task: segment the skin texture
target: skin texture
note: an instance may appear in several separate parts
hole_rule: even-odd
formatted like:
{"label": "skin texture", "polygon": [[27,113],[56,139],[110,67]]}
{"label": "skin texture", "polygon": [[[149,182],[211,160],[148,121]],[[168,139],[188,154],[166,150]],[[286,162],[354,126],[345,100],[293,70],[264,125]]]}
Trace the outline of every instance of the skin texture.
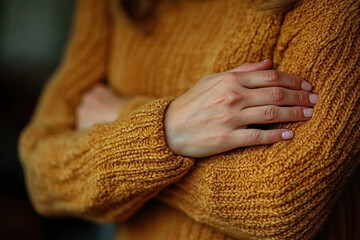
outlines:
{"label": "skin texture", "polygon": [[[311,93],[311,85],[299,77],[274,70],[270,70],[272,63],[269,59],[258,63],[246,63],[236,68],[226,72],[206,76],[201,79],[188,91],[171,103],[166,112],[164,121],[167,145],[175,153],[183,156],[200,157],[209,156],[239,147],[269,144],[293,138],[293,133],[286,129],[273,129],[269,130],[247,129],[248,125],[307,120],[311,118],[318,96]],[[103,85],[98,84],[83,95],[81,103],[77,109],[77,127],[81,129],[88,128],[100,122],[110,122],[116,120],[118,112],[130,100],[116,95],[110,89]]]}
{"label": "skin texture", "polygon": [[303,80],[295,76],[270,69],[272,65],[270,59],[259,63],[247,63],[229,71],[204,77],[187,92],[171,103],[165,115],[165,125],[166,139],[170,149],[176,153],[184,156],[199,157],[204,157],[227,151],[235,148],[256,145],[269,144],[292,138],[293,134],[285,129],[262,130],[256,129],[247,129],[248,124],[262,124],[280,122],[309,120],[311,115],[305,116],[304,111],[311,114],[317,95],[310,93],[311,87]]}

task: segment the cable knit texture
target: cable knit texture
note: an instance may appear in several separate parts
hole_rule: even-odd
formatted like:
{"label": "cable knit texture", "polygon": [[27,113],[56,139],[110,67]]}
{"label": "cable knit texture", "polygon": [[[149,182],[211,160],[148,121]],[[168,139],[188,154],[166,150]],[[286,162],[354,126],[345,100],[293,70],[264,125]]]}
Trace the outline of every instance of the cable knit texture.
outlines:
{"label": "cable knit texture", "polygon": [[[115,221],[119,223],[118,239],[311,239],[323,226],[333,206],[359,163],[360,135],[360,9],[358,0],[300,0],[295,9],[278,16],[256,11],[257,1],[249,0],[197,1],[181,0],[177,1],[161,0],[149,22],[140,26],[129,20],[119,7],[117,0],[79,0],[73,32],[61,65],[45,88],[32,119],[20,136],[19,147],[30,198],[37,211],[46,215],[72,215],[100,221]],[[267,58],[273,59],[275,69],[300,76],[312,84],[314,93],[320,95],[313,116],[309,121],[266,125],[270,128],[290,128],[294,133],[294,139],[269,145],[241,148],[202,159],[195,159],[174,155],[165,143],[163,117],[167,106],[176,97],[190,89],[202,76],[228,70],[246,62],[256,62]],[[82,93],[98,81],[105,81],[116,92],[133,99],[121,112],[115,122],[98,124],[88,130],[75,130],[75,111]],[[356,229],[344,239],[355,239],[360,235]],[[359,185],[352,180],[351,191],[359,191]]]}

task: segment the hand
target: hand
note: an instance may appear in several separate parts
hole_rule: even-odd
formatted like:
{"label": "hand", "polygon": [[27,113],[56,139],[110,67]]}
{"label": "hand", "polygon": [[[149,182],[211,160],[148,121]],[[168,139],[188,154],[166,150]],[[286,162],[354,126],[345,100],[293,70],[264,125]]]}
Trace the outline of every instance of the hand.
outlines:
{"label": "hand", "polygon": [[77,107],[76,112],[77,119],[76,124],[77,129],[82,129],[89,128],[98,123],[103,122],[112,122],[116,120],[121,109],[130,99],[124,97],[118,96],[109,88],[102,84],[97,84],[88,91],[84,93],[81,100],[80,105]]}
{"label": "hand", "polygon": [[183,156],[198,157],[203,157],[227,151],[235,148],[256,145],[269,144],[292,138],[294,133],[285,129],[262,130],[258,129],[246,129],[248,125],[307,120],[311,118],[318,95],[310,93],[311,85],[298,77],[275,70],[269,70],[272,65],[270,59],[259,63],[247,63],[227,72],[205,76],[188,91],[170,104],[166,111],[164,121],[167,145],[175,153]]}

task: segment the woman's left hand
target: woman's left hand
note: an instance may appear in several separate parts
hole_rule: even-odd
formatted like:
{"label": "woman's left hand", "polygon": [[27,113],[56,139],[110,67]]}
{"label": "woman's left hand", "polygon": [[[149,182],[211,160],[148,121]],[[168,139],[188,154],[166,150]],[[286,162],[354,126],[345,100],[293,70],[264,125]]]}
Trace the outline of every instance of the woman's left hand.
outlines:
{"label": "woman's left hand", "polygon": [[76,129],[84,129],[89,128],[98,123],[103,122],[112,122],[116,120],[118,116],[119,112],[130,100],[130,99],[115,94],[111,89],[106,86],[102,84],[96,84],[88,91],[83,94],[79,105],[76,110]]}

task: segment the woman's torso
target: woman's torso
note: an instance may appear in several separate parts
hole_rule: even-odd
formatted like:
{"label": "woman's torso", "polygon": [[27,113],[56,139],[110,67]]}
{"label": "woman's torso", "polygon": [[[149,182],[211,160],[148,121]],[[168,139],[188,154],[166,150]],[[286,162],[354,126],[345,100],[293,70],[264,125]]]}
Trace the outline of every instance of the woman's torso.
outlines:
{"label": "woman's torso", "polygon": [[192,1],[188,0],[175,1],[171,0],[164,0],[160,2],[149,25],[142,28],[135,25],[118,7],[116,0],[112,4],[113,28],[109,56],[108,79],[111,86],[123,94],[132,96],[137,95],[148,95],[156,97],[175,96],[183,93],[193,86],[202,76],[227,70],[246,62],[253,62],[272,57],[278,34],[280,30],[281,16],[265,16],[253,10],[257,7],[256,1],[246,0],[242,1],[234,0],[215,1],[211,0]]}
{"label": "woman's torso", "polygon": [[[291,16],[277,15],[269,15],[255,11],[258,1],[248,0],[224,0],[220,1],[212,0],[162,0],[157,7],[153,17],[148,25],[139,27],[126,16],[118,6],[118,0],[111,0],[112,32],[108,61],[107,78],[111,87],[119,93],[129,96],[143,95],[152,97],[177,96],[187,91],[204,75],[225,71],[235,67],[245,62],[254,62],[269,58],[273,60],[275,68],[281,69],[284,55],[288,56],[296,53],[287,50],[289,46],[295,48],[298,41],[306,41],[311,43],[313,39],[305,38],[312,25],[306,23],[316,21],[317,13],[316,4],[311,1],[302,2],[302,9],[308,9],[306,17],[295,11]],[[233,239],[224,235],[157,201],[153,200],[138,211],[138,213],[127,222],[120,225],[119,239]],[[309,63],[301,60],[306,58],[311,59],[316,53],[308,52],[306,56],[297,56],[293,58],[299,61],[293,69],[290,62],[285,63],[286,67],[291,70],[293,74],[302,74],[302,70],[307,68]],[[315,89],[322,86],[320,81],[311,83]],[[318,35],[327,34],[319,29]]]}

